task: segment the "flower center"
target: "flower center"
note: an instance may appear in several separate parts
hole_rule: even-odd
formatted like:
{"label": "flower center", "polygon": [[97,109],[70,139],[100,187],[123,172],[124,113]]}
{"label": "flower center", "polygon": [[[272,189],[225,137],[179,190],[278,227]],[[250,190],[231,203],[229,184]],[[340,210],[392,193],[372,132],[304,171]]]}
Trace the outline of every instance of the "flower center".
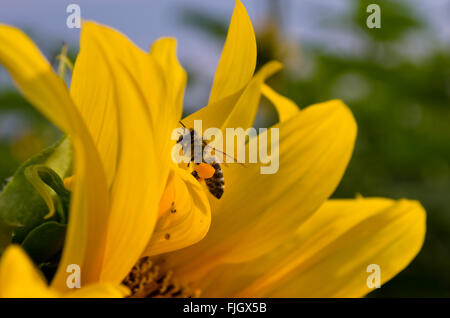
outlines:
{"label": "flower center", "polygon": [[136,264],[122,283],[131,290],[130,298],[149,298],[158,297],[171,298],[169,297],[185,298],[200,297],[200,290],[195,290],[189,287],[179,283],[173,275],[173,271],[163,271],[157,261],[153,261],[148,257],[142,257]]}

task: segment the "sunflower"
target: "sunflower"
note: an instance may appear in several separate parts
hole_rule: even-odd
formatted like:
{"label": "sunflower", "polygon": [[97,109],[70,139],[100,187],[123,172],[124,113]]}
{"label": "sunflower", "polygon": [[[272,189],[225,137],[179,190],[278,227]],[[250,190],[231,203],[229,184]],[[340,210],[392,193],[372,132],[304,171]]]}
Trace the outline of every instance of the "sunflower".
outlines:
{"label": "sunflower", "polygon": [[[328,200],[340,181],[351,156],[356,138],[356,124],[350,110],[338,99],[307,107],[303,110],[265,84],[265,80],[281,68],[281,64],[275,61],[264,65],[255,75],[256,43],[252,24],[242,3],[237,0],[207,106],[182,120],[188,128],[196,120],[202,120],[204,128],[252,127],[262,94],[270,100],[279,114],[279,142],[270,145],[279,152],[279,169],[276,174],[260,174],[262,164],[232,165],[223,168],[227,187],[220,201],[211,196],[204,185],[195,179],[184,166],[177,165],[171,160],[172,131],[179,126],[187,77],[176,56],[176,41],[170,37],[157,40],[148,52],[141,50],[120,33],[108,27],[86,21],[82,28],[79,53],[74,67],[69,91],[30,39],[17,28],[0,25],[0,60],[26,98],[68,136],[74,151],[73,177],[65,181],[71,192],[69,223],[58,268],[48,287],[18,246],[8,247],[2,257],[0,268],[0,294],[4,296],[77,296],[85,290],[84,296],[124,295],[124,284],[132,296],[273,297],[360,297],[371,291],[367,284],[367,265],[376,264],[381,268],[381,283],[386,282],[407,266],[421,248],[425,232],[425,211],[417,201],[359,197],[353,200]],[[81,269],[81,290],[73,292],[66,286],[67,266],[77,264]],[[23,278],[15,268],[23,268]]]}

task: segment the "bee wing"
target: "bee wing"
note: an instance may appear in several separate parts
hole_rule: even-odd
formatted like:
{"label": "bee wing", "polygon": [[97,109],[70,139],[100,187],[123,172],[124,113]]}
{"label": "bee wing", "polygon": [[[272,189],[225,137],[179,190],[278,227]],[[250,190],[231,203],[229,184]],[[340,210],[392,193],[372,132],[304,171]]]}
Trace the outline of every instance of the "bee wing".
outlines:
{"label": "bee wing", "polygon": [[[203,146],[206,147],[210,148],[214,150],[215,153],[216,151],[228,157],[229,158],[234,160],[234,162],[238,163],[243,166],[245,167],[245,164],[240,162],[235,158],[227,154],[226,153],[216,149],[213,147],[208,145],[204,139],[203,142]],[[187,129],[187,128],[181,120],[179,122],[183,128]],[[225,164],[225,166],[229,166],[227,165]]]}
{"label": "bee wing", "polygon": [[[229,158],[235,160],[233,161],[245,167],[245,164],[240,162],[235,158],[227,154],[226,153],[216,149],[213,147],[207,144],[206,141],[203,141],[203,145],[206,149],[206,147],[210,148],[215,151],[213,152],[218,152],[222,154],[223,155],[227,156]],[[222,163],[226,165],[224,166],[229,166],[224,162]]]}

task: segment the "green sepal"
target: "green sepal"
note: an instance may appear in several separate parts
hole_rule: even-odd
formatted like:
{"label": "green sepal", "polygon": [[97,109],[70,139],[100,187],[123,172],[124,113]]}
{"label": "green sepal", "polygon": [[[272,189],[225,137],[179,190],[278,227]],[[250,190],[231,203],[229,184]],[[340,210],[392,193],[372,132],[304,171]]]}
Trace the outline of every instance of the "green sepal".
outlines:
{"label": "green sepal", "polygon": [[70,192],[65,188],[62,180],[56,172],[44,165],[33,165],[28,167],[24,170],[24,174],[27,179],[41,196],[47,206],[49,211],[47,215],[44,216],[44,219],[48,219],[54,216],[56,211],[58,214],[60,223],[66,223],[68,210],[70,201]]}
{"label": "green sepal", "polygon": [[[43,198],[26,176],[26,171],[30,172],[29,166],[43,166],[47,167],[53,171],[62,179],[71,175],[72,157],[72,150],[70,142],[67,138],[62,138],[59,142],[36,155],[22,164],[0,194],[0,232],[0,239],[3,238],[0,242],[0,251],[13,240],[16,243],[20,244],[31,231],[42,223],[52,220],[53,221],[65,222],[65,214],[60,212],[64,209],[64,200],[56,200],[56,211],[59,213],[48,219],[43,218],[50,212],[48,206]],[[55,190],[59,189],[59,182],[54,180],[55,175],[51,173],[44,173],[42,176],[39,172],[39,176],[47,185],[56,186]],[[12,236],[11,228],[15,229]]]}
{"label": "green sepal", "polygon": [[49,221],[38,226],[31,231],[29,233],[23,241],[21,245],[36,264],[47,262],[60,252],[63,246],[66,232],[66,225],[53,221]]}
{"label": "green sepal", "polygon": [[2,253],[2,252],[11,242],[14,230],[14,226],[9,225],[0,218],[0,257]]}

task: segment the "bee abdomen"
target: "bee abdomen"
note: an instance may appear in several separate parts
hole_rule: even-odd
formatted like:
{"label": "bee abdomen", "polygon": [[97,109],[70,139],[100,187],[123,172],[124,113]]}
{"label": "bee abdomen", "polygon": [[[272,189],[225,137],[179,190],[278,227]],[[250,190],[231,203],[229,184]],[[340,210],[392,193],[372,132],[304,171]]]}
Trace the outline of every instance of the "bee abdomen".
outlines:
{"label": "bee abdomen", "polygon": [[224,182],[223,173],[219,163],[215,163],[211,165],[214,167],[215,171],[214,175],[210,178],[204,180],[211,194],[217,198],[218,199],[220,199],[224,192]]}

